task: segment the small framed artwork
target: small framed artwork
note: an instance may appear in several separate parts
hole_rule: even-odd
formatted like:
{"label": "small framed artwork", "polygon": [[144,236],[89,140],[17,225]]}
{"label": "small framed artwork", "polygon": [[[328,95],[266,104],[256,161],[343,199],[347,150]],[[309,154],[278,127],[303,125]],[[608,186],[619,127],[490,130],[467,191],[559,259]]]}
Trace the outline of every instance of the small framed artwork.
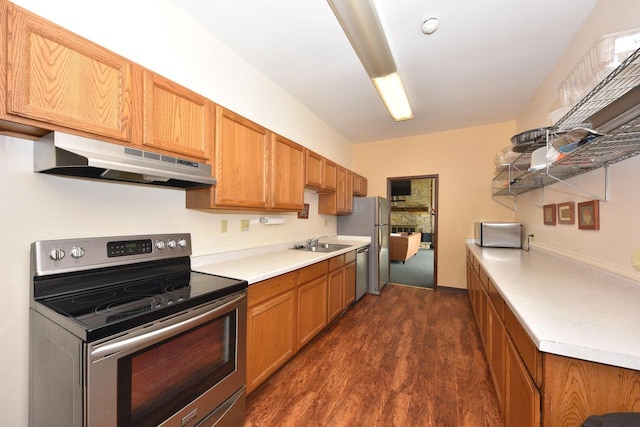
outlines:
{"label": "small framed artwork", "polygon": [[303,210],[298,212],[298,218],[301,219],[308,219],[309,217],[309,204],[305,203],[303,209]]}
{"label": "small framed artwork", "polygon": [[559,224],[575,224],[575,202],[565,202],[557,204],[557,218]]}
{"label": "small framed artwork", "polygon": [[578,215],[578,228],[588,230],[599,230],[599,200],[593,200],[586,202],[578,203],[577,207]]}
{"label": "small framed artwork", "polygon": [[544,225],[556,225],[556,204],[549,204],[543,206],[543,219]]}

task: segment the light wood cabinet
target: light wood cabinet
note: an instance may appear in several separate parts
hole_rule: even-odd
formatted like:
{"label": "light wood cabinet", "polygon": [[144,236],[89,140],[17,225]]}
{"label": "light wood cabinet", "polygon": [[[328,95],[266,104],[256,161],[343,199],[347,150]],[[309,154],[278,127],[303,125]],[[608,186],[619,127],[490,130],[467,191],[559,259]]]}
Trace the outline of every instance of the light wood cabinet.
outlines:
{"label": "light wood cabinet", "polygon": [[323,158],[323,184],[322,188],[323,192],[335,193],[337,189],[337,164],[329,159]]}
{"label": "light wood cabinet", "polygon": [[354,173],[353,180],[353,195],[358,196],[366,197],[368,188],[367,187],[368,182],[366,178],[358,174]]}
{"label": "light wood cabinet", "polygon": [[8,120],[49,129],[72,129],[127,142],[141,138],[141,121],[134,116],[142,111],[132,103],[140,98],[142,74],[141,69],[125,59],[79,36],[10,3],[7,8],[7,28],[2,28],[7,39],[6,66],[6,116]]}
{"label": "light wood cabinet", "polygon": [[323,157],[320,155],[308,149],[305,149],[305,186],[319,191],[323,189]]}
{"label": "light wood cabinet", "polygon": [[323,261],[299,270],[298,285],[297,290],[298,296],[297,329],[297,348],[299,349],[307,343],[316,335],[328,324],[327,311],[327,281],[328,261]]}
{"label": "light wood cabinet", "polygon": [[269,208],[280,210],[299,211],[303,210],[304,198],[305,165],[304,152],[304,148],[300,145],[281,136],[276,134],[272,134],[271,161],[271,166],[269,170],[270,180],[270,190],[271,198]]}
{"label": "light wood cabinet", "polygon": [[515,347],[511,339],[507,337],[506,356],[506,391],[505,422],[506,426],[536,427],[540,426],[540,393],[528,372],[526,367],[521,360]]}
{"label": "light wood cabinet", "polygon": [[355,301],[356,293],[356,266],[355,262],[350,262],[344,266],[344,289],[343,294],[344,304],[346,308],[348,306]]}
{"label": "light wood cabinet", "polygon": [[488,330],[488,342],[486,352],[491,374],[500,407],[504,414],[505,390],[505,372],[506,332],[502,317],[504,303],[500,295],[496,292],[492,293],[492,289],[495,291],[493,284],[489,280],[489,297],[487,303],[488,308],[487,312]]}
{"label": "light wood cabinet", "polygon": [[328,194],[319,194],[319,203],[318,212],[322,214],[330,214],[334,215],[349,214],[353,212],[353,172],[341,166],[337,166],[337,177],[336,192]]}
{"label": "light wood cabinet", "polygon": [[210,159],[212,151],[214,138],[214,104],[204,97],[150,71],[145,71],[144,84],[144,133],[143,144],[148,147],[160,149],[206,161]]}
{"label": "light wood cabinet", "polygon": [[297,272],[293,272],[251,285],[248,290],[247,335],[247,393],[251,392],[295,354],[296,350],[296,293]]}
{"label": "light wood cabinet", "polygon": [[356,278],[355,251],[334,257],[330,259],[329,264],[328,293],[328,313],[329,321],[333,320],[345,310],[349,305],[355,301],[355,280]]}

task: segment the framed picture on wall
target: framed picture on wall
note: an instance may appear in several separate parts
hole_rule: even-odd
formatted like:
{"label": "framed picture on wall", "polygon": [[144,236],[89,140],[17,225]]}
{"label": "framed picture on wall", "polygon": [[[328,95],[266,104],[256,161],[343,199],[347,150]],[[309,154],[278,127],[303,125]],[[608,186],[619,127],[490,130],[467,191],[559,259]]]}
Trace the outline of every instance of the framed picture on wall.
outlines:
{"label": "framed picture on wall", "polygon": [[578,203],[578,228],[588,230],[599,230],[599,200],[593,200],[586,202]]}
{"label": "framed picture on wall", "polygon": [[544,225],[556,225],[556,204],[549,204],[543,206],[543,221]]}
{"label": "framed picture on wall", "polygon": [[575,224],[575,202],[566,202],[564,203],[559,203],[557,206],[557,218],[559,224]]}

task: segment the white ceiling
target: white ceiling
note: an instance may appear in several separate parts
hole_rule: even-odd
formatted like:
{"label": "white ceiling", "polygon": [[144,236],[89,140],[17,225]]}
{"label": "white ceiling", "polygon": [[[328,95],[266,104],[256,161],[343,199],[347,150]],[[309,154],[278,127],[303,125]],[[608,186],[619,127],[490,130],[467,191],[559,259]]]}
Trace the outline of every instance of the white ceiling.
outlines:
{"label": "white ceiling", "polygon": [[[217,37],[348,139],[355,143],[395,138],[517,119],[535,91],[566,48],[597,0],[376,0],[376,5],[415,114],[414,120],[395,123],[391,119],[331,10],[326,0],[173,0]],[[421,31],[422,22],[432,16],[440,18],[440,29],[434,34],[426,37]]]}

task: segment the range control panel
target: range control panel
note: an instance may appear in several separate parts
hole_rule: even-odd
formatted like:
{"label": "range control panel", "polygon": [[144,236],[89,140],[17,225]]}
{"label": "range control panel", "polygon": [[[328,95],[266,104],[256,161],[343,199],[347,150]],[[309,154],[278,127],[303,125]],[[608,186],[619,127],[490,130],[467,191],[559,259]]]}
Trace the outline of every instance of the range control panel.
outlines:
{"label": "range control panel", "polygon": [[191,238],[189,233],[182,234],[165,234],[134,236],[123,236],[37,241],[32,244],[32,252],[34,271],[36,276],[98,268],[131,263],[187,256],[191,256]]}

